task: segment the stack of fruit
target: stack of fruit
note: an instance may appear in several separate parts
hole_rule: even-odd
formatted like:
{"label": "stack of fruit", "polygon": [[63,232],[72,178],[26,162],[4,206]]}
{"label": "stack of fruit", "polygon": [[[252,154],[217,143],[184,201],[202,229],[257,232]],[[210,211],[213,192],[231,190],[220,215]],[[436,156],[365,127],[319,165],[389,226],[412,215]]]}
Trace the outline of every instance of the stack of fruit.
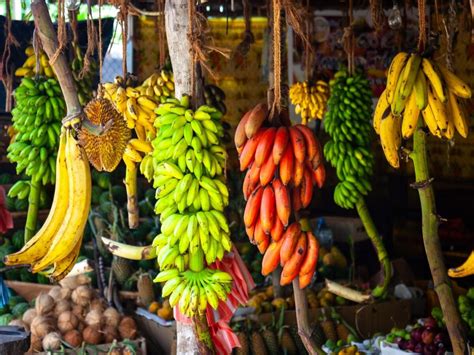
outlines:
{"label": "stack of fruit", "polygon": [[161,216],[161,232],[155,239],[153,243],[161,271],[154,281],[165,282],[162,291],[162,297],[170,296],[169,301],[172,307],[177,305],[182,313],[189,316],[205,312],[208,304],[217,309],[219,300],[226,301],[233,280],[229,274],[205,266],[223,258],[225,252],[232,249],[228,224],[223,212],[228,203],[229,194],[225,183],[224,170],[227,155],[225,149],[220,142],[223,132],[221,121],[222,113],[216,109],[208,106],[201,106],[195,111],[189,108],[189,97],[185,96],[180,101],[176,99],[168,99],[156,110],[157,116],[154,124],[160,130],[152,143],[154,150],[152,154],[154,170],[153,177],[157,201],[154,211]]}
{"label": "stack of fruit", "polygon": [[56,181],[54,197],[50,212],[45,222],[38,232],[28,241],[20,251],[6,256],[5,265],[30,265],[33,272],[41,271],[46,269],[45,273],[55,280],[59,280],[65,277],[73,267],[79,254],[84,230],[88,217],[91,201],[91,188],[90,167],[85,152],[73,136],[73,128],[63,128],[60,139],[56,165]]}
{"label": "stack of fruit", "polygon": [[456,129],[463,138],[467,137],[469,127],[468,120],[468,115],[461,99],[470,99],[472,94],[469,86],[447,68],[415,53],[409,54],[401,51],[394,58],[388,71],[387,85],[379,100],[375,111],[373,124],[375,130],[380,136],[382,147],[387,160],[393,168],[399,168],[399,150],[403,139],[409,139],[417,128],[420,113],[431,134],[440,138],[452,139]]}
{"label": "stack of fruit", "polygon": [[474,288],[470,288],[466,295],[460,295],[458,298],[458,308],[460,312],[462,318],[466,323],[468,327],[470,337],[474,336]]}
{"label": "stack of fruit", "polygon": [[[17,68],[15,72],[15,76],[20,77],[26,77],[31,78],[36,74],[45,76],[49,78],[54,78],[55,76],[54,72],[52,68],[49,63],[47,55],[41,50],[39,54],[37,59],[34,49],[32,46],[26,47],[25,53],[28,57],[21,67]],[[36,67],[39,63],[38,68]]]}
{"label": "stack of fruit", "polygon": [[312,198],[314,185],[323,186],[325,174],[319,143],[311,130],[303,125],[291,126],[285,114],[278,118],[285,124],[279,127],[268,127],[273,123],[267,118],[268,110],[266,104],[259,104],[243,116],[236,130],[235,143],[238,151],[241,171],[248,169],[243,184],[244,197],[247,201],[244,214],[245,227],[250,241],[258,246],[260,253],[265,253],[262,264],[262,273],[266,275],[274,270],[280,262],[284,267],[281,280],[281,284],[289,284],[299,273],[301,287],[307,286],[310,282],[316,266],[318,250],[318,241],[311,232],[302,232],[298,222],[290,223],[291,214],[309,206]]}
{"label": "stack of fruit", "polygon": [[368,80],[360,73],[350,76],[344,69],[335,74],[335,78],[331,82],[331,96],[328,102],[328,110],[324,120],[325,129],[331,138],[324,146],[324,154],[326,158],[336,170],[339,181],[334,191],[334,201],[343,208],[352,209],[359,200],[371,190],[371,186],[369,180],[372,174],[374,162],[374,158],[370,150],[370,120],[372,112],[372,95]]}
{"label": "stack of fruit", "polygon": [[295,113],[301,115],[302,123],[305,124],[311,119],[317,119],[322,120],[326,111],[326,105],[329,98],[329,86],[325,81],[319,80],[313,85],[307,81],[294,83],[290,88],[289,93],[289,97],[293,105],[295,105]]}

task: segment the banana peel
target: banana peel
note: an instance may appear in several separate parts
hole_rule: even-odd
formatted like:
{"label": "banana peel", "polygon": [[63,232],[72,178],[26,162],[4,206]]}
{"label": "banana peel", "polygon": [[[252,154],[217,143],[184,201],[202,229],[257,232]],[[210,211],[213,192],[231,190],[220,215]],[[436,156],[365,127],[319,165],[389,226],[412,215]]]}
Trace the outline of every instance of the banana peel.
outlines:
{"label": "banana peel", "polygon": [[455,278],[457,278],[469,276],[474,274],[474,251],[472,251],[470,255],[463,264],[455,268],[450,268],[448,271],[448,276]]}

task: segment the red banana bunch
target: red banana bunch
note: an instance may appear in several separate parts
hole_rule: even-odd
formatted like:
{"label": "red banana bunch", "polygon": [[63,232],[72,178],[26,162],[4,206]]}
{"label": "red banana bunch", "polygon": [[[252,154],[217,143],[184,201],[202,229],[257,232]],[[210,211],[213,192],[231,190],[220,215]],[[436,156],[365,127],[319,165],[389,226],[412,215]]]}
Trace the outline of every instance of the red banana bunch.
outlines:
{"label": "red banana bunch", "polygon": [[[244,221],[247,234],[251,242],[257,245],[260,253],[265,254],[264,261],[268,258],[267,264],[272,266],[267,268],[273,270],[278,264],[280,257],[276,258],[276,252],[285,238],[292,229],[289,225],[292,213],[309,206],[312,198],[314,186],[322,187],[325,179],[325,172],[320,145],[317,139],[309,128],[300,124],[292,126],[286,112],[282,112],[279,116],[270,121],[267,104],[259,104],[244,115],[237,127],[234,140],[239,155],[240,167],[241,171],[247,170],[243,184],[244,197],[247,202],[244,214]],[[305,260],[308,245],[306,233],[301,233],[300,229],[296,241],[301,237],[301,242],[293,244],[292,251],[304,250],[301,260]],[[302,263],[295,261],[289,264],[286,276],[281,282],[294,279],[298,274]],[[276,127],[271,124],[275,122],[281,122],[281,126]],[[305,268],[312,272],[306,285],[311,279],[314,269]]]}

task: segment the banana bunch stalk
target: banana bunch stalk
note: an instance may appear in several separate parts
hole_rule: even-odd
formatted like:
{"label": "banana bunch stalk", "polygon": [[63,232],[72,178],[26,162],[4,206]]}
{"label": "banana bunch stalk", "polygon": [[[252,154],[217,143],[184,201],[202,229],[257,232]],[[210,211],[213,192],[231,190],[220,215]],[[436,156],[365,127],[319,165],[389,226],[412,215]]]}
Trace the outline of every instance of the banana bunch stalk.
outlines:
{"label": "banana bunch stalk", "polygon": [[29,185],[29,207],[25,232],[25,240],[29,240],[36,229],[36,223],[41,185],[55,183],[56,171],[56,158],[61,124],[61,120],[65,113],[65,105],[58,82],[53,78],[38,77],[34,79],[25,77],[14,93],[16,105],[12,112],[13,129],[17,132],[8,148],[8,159],[12,162],[17,164],[16,171],[18,175],[24,173],[32,179]]}
{"label": "banana bunch stalk", "polygon": [[471,90],[467,84],[444,66],[421,56],[416,53],[409,54],[401,51],[393,59],[388,72],[386,89],[380,97],[375,111],[373,123],[375,131],[380,137],[383,150],[386,158],[390,165],[395,168],[399,168],[399,150],[403,139],[407,139],[411,137],[417,127],[420,116],[422,117],[431,134],[440,138],[452,139],[456,130],[462,137],[466,138],[469,130],[468,116],[463,103],[461,99],[469,99],[472,95]]}
{"label": "banana bunch stalk", "polygon": [[224,133],[221,121],[222,113],[213,107],[201,106],[195,111],[189,108],[189,97],[184,96],[181,100],[169,98],[156,109],[157,117],[154,124],[158,131],[156,138],[152,141],[153,151],[150,158],[141,162],[141,169],[147,177],[153,179],[157,200],[154,211],[161,216],[161,233],[154,238],[151,253],[148,246],[141,249],[129,246],[122,247],[127,251],[122,252],[117,248],[108,248],[115,254],[123,257],[143,255],[144,258],[156,256],[161,271],[154,282],[165,282],[163,289],[163,297],[170,295],[170,303],[173,307],[177,305],[182,313],[191,316],[197,313],[204,313],[208,305],[216,309],[220,300],[225,300],[231,288],[232,280],[230,274],[205,267],[223,258],[225,252],[231,250],[230,230],[223,212],[228,203],[229,193],[225,184],[224,172],[227,155],[225,148],[220,140]]}
{"label": "banana bunch stalk", "polygon": [[295,105],[295,110],[296,114],[300,114],[302,119],[302,124],[307,124],[308,120],[313,119],[317,119],[322,120],[326,111],[326,107],[329,96],[329,86],[325,81],[319,80],[312,86],[308,81],[294,83],[290,88],[289,92],[289,96],[292,104]]}
{"label": "banana bunch stalk", "polygon": [[54,72],[52,68],[49,63],[47,55],[42,51],[40,51],[39,56],[39,62],[38,73],[36,68],[37,60],[33,46],[26,47],[25,53],[28,57],[21,67],[17,68],[15,72],[15,76],[20,77],[32,77],[36,74],[45,76],[49,78],[54,78],[55,76]]}
{"label": "banana bunch stalk", "polygon": [[334,192],[334,201],[340,206],[347,209],[353,209],[358,201],[371,191],[371,185],[369,181],[372,174],[375,159],[370,151],[370,134],[371,130],[370,121],[372,114],[372,94],[367,80],[361,73],[350,77],[346,71],[338,71],[331,83],[331,96],[328,102],[328,111],[325,117],[325,128],[331,139],[324,145],[324,154],[326,158],[336,170],[337,176],[340,181]]}
{"label": "banana bunch stalk", "polygon": [[63,128],[61,132],[56,163],[56,181],[54,197],[50,212],[42,227],[24,246],[20,251],[5,256],[5,265],[30,265],[32,272],[44,271],[51,279],[56,281],[65,277],[73,267],[79,254],[84,230],[88,217],[91,200],[91,184],[90,167],[85,152],[73,135],[74,130],[69,128]]}

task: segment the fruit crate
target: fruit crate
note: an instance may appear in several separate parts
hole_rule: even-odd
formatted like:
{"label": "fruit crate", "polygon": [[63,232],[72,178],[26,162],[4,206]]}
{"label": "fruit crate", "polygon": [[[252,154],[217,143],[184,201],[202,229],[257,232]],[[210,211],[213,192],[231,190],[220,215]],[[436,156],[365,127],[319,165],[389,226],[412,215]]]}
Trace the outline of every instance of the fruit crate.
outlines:
{"label": "fruit crate", "polygon": [[[109,344],[89,345],[84,345],[80,348],[61,351],[60,354],[73,354],[94,355],[117,354],[127,354],[146,355],[147,353],[146,340],[142,337],[134,340],[127,340],[119,342]],[[27,352],[26,354],[45,355],[49,355],[54,353],[52,352]],[[136,352],[132,352],[129,348],[134,348]],[[60,352],[54,352],[56,354]]]}

